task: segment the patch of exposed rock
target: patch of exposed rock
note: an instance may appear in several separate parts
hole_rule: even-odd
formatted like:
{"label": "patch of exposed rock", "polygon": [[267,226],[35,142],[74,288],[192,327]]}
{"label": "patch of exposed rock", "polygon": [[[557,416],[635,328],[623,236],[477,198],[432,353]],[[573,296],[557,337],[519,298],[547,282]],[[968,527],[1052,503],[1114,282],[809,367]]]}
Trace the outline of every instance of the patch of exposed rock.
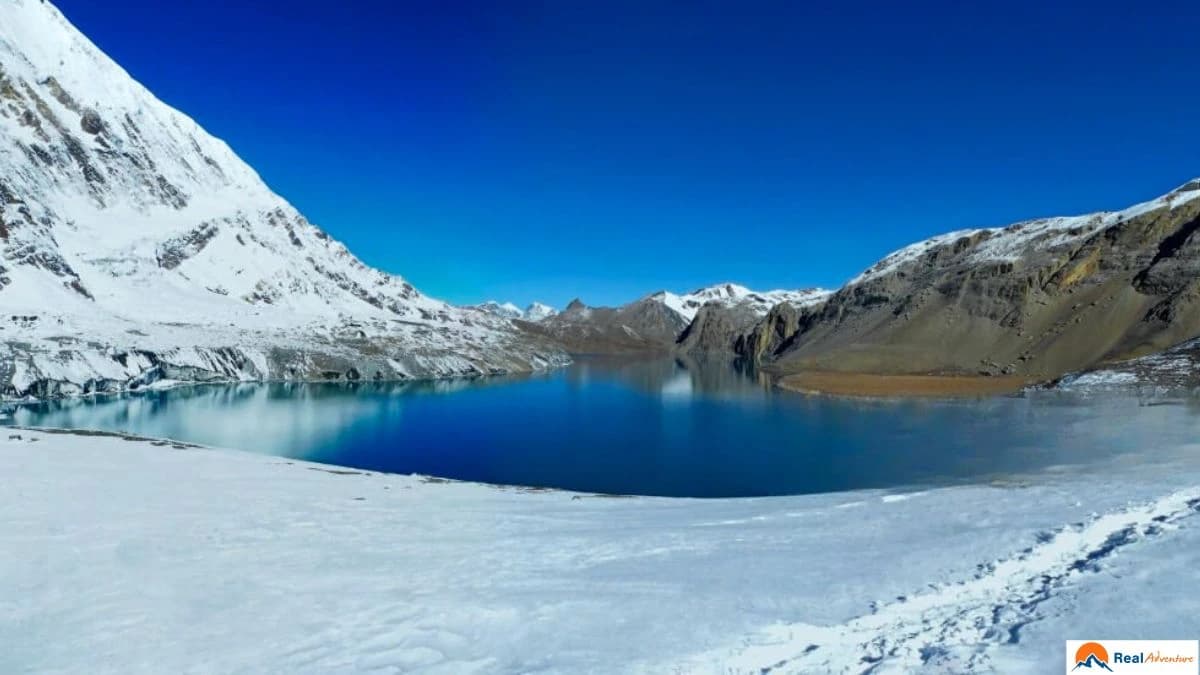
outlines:
{"label": "patch of exposed rock", "polygon": [[818,308],[830,293],[819,289],[786,293],[773,293],[776,298],[782,296],[782,300],[767,303],[768,296],[753,294],[737,302],[710,302],[702,307],[689,327],[679,338],[677,349],[680,353],[696,355],[704,354],[727,358],[732,357],[756,364],[773,354],[798,331],[800,313]]}
{"label": "patch of exposed rock", "polygon": [[804,309],[781,303],[770,310],[766,317],[754,324],[749,331],[740,335],[734,345],[734,352],[756,364],[776,353],[795,336],[799,329],[801,313]]}
{"label": "patch of exposed rock", "polygon": [[[680,352],[691,354],[698,353],[724,353],[739,352],[739,345],[761,320],[761,314],[754,308],[745,304],[727,306],[714,303],[709,303],[700,308],[692,322],[676,341]],[[785,302],[781,306],[790,307]]]}

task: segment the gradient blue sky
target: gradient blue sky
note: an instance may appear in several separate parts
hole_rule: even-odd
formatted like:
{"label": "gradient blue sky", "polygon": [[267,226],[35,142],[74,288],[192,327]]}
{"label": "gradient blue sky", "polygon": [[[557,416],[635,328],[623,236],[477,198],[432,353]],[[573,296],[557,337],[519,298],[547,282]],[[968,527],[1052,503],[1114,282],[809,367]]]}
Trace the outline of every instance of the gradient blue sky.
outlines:
{"label": "gradient blue sky", "polygon": [[623,302],[655,289],[684,290],[729,279],[756,288],[836,286],[900,245],[943,231],[1034,217],[1121,207],[1156,196],[1200,174],[1197,142],[1199,42],[1188,30],[1200,13],[1193,3],[838,2],[442,2],[218,0],[188,4],[146,0],[55,0],[67,17],[158,95],[227,141],[279,192],[370,264],[404,275],[427,292],[457,302],[540,299],[560,306],[577,295],[594,304]]}

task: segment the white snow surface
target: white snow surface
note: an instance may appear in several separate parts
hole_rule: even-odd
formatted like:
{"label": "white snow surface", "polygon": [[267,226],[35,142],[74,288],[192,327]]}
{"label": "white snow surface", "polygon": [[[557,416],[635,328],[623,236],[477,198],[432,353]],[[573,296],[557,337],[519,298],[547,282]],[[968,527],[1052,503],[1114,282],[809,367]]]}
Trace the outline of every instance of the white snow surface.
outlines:
{"label": "white snow surface", "polygon": [[847,286],[863,283],[891,273],[902,267],[913,263],[932,250],[951,244],[962,238],[983,234],[990,235],[975,247],[969,258],[976,263],[1016,261],[1032,247],[1045,250],[1053,249],[1079,241],[1117,223],[1160,209],[1175,209],[1200,197],[1200,178],[1187,183],[1164,195],[1119,211],[1100,212],[1076,216],[1047,218],[1024,221],[1003,227],[964,229],[936,236],[907,246],[888,255],[850,281]]}
{"label": "white snow surface", "polygon": [[6,466],[0,500],[0,672],[77,673],[242,672],[335,673],[1009,673],[1060,672],[1063,639],[1099,635],[1126,638],[1194,639],[1198,625],[1188,589],[1200,582],[1200,479],[1194,463],[1200,445],[1167,448],[1084,472],[1073,467],[994,485],[897,492],[868,491],[784,498],[715,500],[615,498],[425,480],[415,477],[359,472],[266,456],[140,440],[11,429],[0,435],[0,458]]}
{"label": "white snow surface", "polygon": [[824,301],[833,292],[823,289],[753,291],[743,286],[731,283],[724,283],[698,289],[687,294],[677,294],[664,290],[648,297],[653,300],[660,302],[690,323],[695,317],[700,308],[709,303],[725,306],[744,304],[763,316],[774,306],[783,303],[791,304],[797,307],[807,307]]}
{"label": "white snow surface", "polygon": [[[386,337],[438,364],[429,371],[411,357],[407,366],[425,376],[458,369],[455,361],[483,362],[518,338],[507,321],[458,308],[423,295],[400,277],[369,268],[273,192],[225,143],[203,131],[194,121],[160,101],[91,43],[51,3],[40,0],[0,0],[0,341],[33,350],[31,371],[69,371],[88,379],[126,368],[101,363],[112,351],[237,347],[264,366],[268,346],[312,347],[314,335],[331,338],[351,324],[357,338]],[[59,336],[82,338],[89,344],[69,347],[76,354],[60,356]],[[247,378],[268,376],[241,368]],[[50,364],[48,355],[69,364]]]}
{"label": "white snow surface", "polygon": [[1139,389],[1159,397],[1177,395],[1184,389],[1195,389],[1196,377],[1200,372],[1200,339],[1193,339],[1165,351],[1105,366],[1094,370],[1068,374],[1055,385],[1057,389],[1087,393],[1091,391]]}
{"label": "white snow surface", "polygon": [[1137,383],[1139,379],[1135,373],[1108,370],[1097,370],[1067,376],[1059,383],[1058,388],[1065,390],[1085,389],[1103,387],[1120,387]]}

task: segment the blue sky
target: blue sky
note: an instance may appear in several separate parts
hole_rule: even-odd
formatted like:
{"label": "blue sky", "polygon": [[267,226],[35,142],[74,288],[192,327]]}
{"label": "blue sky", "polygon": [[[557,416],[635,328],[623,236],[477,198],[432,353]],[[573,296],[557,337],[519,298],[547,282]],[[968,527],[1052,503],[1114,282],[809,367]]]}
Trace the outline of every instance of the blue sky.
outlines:
{"label": "blue sky", "polygon": [[450,2],[215,0],[204,3],[165,3],[147,0],[56,0],[66,15],[141,82],[230,144],[280,193],[370,264],[404,275],[428,293],[457,302],[543,300],[560,306],[578,295],[592,304],[618,303],[661,288],[682,291],[727,279],[762,289],[839,285],[892,249],[942,231],[1042,216],[1122,207],[1157,195],[1200,174],[1196,127],[1200,44],[1186,31],[1200,11],[1187,3],[731,2]]}

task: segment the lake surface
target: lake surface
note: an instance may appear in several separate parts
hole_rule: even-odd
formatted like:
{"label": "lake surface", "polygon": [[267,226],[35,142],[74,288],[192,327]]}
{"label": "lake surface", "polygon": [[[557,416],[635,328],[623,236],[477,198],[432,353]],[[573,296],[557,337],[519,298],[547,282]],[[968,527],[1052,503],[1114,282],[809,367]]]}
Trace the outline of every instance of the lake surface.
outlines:
{"label": "lake surface", "polygon": [[27,405],[13,409],[9,424],[97,429],[176,439],[385,472],[416,473],[465,480],[605,493],[705,497],[760,496],[1024,479],[1048,472],[1107,470],[1126,461],[1145,462],[1200,440],[1200,406],[1193,402],[1156,405],[1130,398],[1045,393],[959,402],[845,400],[772,391],[756,377],[725,364],[704,365],[667,360],[582,359],[570,368],[534,376],[399,384],[251,384],[203,386]]}

